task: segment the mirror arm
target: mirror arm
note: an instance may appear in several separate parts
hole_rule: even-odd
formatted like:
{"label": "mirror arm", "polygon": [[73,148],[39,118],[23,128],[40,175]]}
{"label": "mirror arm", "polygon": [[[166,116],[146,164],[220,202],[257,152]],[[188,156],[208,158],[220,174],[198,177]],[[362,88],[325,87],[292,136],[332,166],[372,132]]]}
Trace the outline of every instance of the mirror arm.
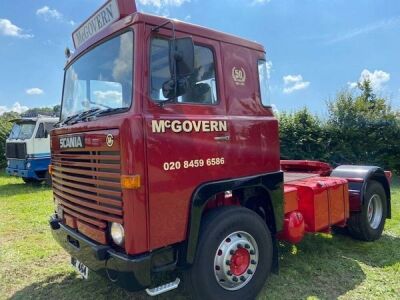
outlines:
{"label": "mirror arm", "polygon": [[[152,31],[158,32],[160,28],[162,28],[166,26],[167,24],[171,24],[172,28],[173,35],[172,39],[173,45],[173,49],[175,50],[176,31],[175,27],[175,23],[173,20],[169,20],[157,26],[152,29]],[[174,82],[174,98],[166,101],[160,102],[160,106],[162,106],[167,103],[169,102],[173,102],[178,99],[177,98],[176,96],[177,90],[177,76],[176,63],[174,62],[173,67],[173,71],[172,78]],[[175,54],[173,57],[174,61],[175,60]]]}

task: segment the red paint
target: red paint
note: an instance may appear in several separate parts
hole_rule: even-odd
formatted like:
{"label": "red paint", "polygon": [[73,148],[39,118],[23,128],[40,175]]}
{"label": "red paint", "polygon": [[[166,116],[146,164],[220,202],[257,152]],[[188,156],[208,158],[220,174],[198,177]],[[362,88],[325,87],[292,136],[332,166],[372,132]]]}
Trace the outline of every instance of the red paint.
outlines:
{"label": "red paint", "polygon": [[234,253],[231,258],[230,263],[230,270],[233,275],[238,276],[239,276],[245,273],[248,268],[250,264],[250,255],[249,253],[246,249],[242,248],[238,248]]}
{"label": "red paint", "polygon": [[392,180],[393,175],[391,171],[384,171],[386,177],[389,183],[390,184]]}
{"label": "red paint", "polygon": [[295,172],[310,173],[314,173],[318,174],[322,176],[329,176],[332,170],[332,167],[327,163],[317,161],[299,160],[281,160],[280,162],[282,170],[286,172]]}
{"label": "red paint", "polygon": [[293,244],[299,243],[303,238],[305,233],[305,223],[303,215],[299,212],[297,211],[293,211],[291,212],[286,214],[285,216],[283,230],[278,234],[278,238],[285,241],[289,242]]}
{"label": "red paint", "polygon": [[285,214],[293,211],[298,210],[298,192],[296,187],[289,186],[285,185],[284,188],[284,210]]}
{"label": "red paint", "polygon": [[307,232],[316,232],[324,230],[328,228],[332,225],[345,222],[349,215],[349,203],[347,179],[328,177],[314,177],[296,181],[292,181],[286,184],[287,186],[297,188],[299,199],[299,211],[303,214]]}

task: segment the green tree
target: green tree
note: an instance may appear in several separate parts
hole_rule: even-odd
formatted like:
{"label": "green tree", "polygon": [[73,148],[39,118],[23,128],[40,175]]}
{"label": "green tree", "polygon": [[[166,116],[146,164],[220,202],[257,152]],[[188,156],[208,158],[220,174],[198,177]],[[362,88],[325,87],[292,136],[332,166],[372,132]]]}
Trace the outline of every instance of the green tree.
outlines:
{"label": "green tree", "polygon": [[367,80],[357,84],[361,94],[357,95],[348,91],[343,91],[339,92],[335,100],[328,103],[329,118],[327,122],[327,135],[330,136],[330,160],[337,164],[370,164],[377,165],[399,171],[400,163],[400,126],[397,114],[391,107],[387,99],[377,96],[373,91],[370,82]]}
{"label": "green tree", "polygon": [[6,165],[6,160],[5,156],[6,148],[6,138],[7,140],[9,134],[12,127],[12,123],[10,121],[13,119],[18,118],[18,114],[13,112],[8,112],[1,115],[0,116],[0,168],[4,168]]}
{"label": "green tree", "polygon": [[324,131],[324,125],[318,117],[312,115],[306,107],[296,113],[281,113],[278,115],[280,127],[281,157],[284,159],[317,159],[322,160],[326,159],[326,146],[325,142],[327,138]]}

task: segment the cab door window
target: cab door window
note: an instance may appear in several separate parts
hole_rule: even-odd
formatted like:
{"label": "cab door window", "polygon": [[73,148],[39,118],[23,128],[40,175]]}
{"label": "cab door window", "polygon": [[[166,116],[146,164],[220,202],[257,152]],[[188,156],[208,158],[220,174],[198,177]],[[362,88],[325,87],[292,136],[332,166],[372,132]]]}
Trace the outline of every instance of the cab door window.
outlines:
{"label": "cab door window", "polygon": [[[207,104],[217,104],[217,94],[215,65],[213,53],[209,48],[197,45],[195,45],[195,70],[193,74],[187,77],[188,87],[185,94],[178,97],[177,102],[180,103]],[[157,38],[153,38],[151,42],[151,98],[156,101],[163,101],[167,99],[163,96],[162,87],[164,83],[172,78],[169,66],[169,44],[167,39]]]}
{"label": "cab door window", "polygon": [[45,137],[45,133],[44,124],[42,123],[41,122],[37,130],[36,134],[36,138],[43,138]]}

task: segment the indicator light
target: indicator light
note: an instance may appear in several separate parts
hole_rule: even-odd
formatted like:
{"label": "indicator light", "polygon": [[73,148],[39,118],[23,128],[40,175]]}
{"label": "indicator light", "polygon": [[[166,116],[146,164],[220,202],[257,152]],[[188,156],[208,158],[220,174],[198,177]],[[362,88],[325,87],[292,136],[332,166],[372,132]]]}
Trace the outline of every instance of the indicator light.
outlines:
{"label": "indicator light", "polygon": [[121,187],[127,189],[138,189],[142,186],[141,185],[140,175],[122,175],[121,178]]}
{"label": "indicator light", "polygon": [[50,176],[53,176],[53,166],[54,165],[50,164],[48,166],[48,172]]}

